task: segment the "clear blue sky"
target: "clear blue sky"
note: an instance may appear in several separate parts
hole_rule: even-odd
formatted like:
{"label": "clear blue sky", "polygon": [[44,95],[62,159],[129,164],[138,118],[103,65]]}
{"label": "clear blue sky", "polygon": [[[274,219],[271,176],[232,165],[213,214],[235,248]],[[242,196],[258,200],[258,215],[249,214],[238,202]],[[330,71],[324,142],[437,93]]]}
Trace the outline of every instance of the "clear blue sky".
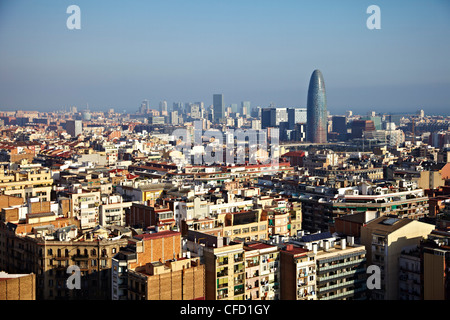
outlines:
{"label": "clear blue sky", "polygon": [[[87,102],[92,110],[112,107],[119,111],[135,112],[143,99],[149,99],[151,106],[157,107],[160,100],[187,102],[202,101],[210,105],[213,93],[223,93],[226,105],[249,99],[253,105],[268,106],[272,101],[278,106],[305,107],[309,78],[314,69],[320,69],[324,75],[329,111],[333,114],[341,114],[347,110],[363,113],[369,110],[384,112],[415,111],[421,107],[429,114],[450,114],[450,0],[414,1],[347,0],[339,1],[195,0],[131,1],[93,0],[0,0],[0,110],[28,109],[46,111],[74,105],[83,110]],[[81,10],[81,30],[70,30],[66,28],[67,6],[77,4]],[[381,8],[381,30],[370,30],[366,27],[367,7],[374,4]]]}

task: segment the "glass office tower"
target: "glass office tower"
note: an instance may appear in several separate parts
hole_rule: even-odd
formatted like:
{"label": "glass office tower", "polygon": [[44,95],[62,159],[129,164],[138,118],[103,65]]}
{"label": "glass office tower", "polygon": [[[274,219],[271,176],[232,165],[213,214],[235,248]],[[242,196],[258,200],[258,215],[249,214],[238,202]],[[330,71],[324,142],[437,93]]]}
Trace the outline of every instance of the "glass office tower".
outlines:
{"label": "glass office tower", "polygon": [[307,141],[314,143],[327,143],[327,112],[326,99],[325,86],[322,74],[320,70],[314,70],[311,76],[308,92],[307,105]]}

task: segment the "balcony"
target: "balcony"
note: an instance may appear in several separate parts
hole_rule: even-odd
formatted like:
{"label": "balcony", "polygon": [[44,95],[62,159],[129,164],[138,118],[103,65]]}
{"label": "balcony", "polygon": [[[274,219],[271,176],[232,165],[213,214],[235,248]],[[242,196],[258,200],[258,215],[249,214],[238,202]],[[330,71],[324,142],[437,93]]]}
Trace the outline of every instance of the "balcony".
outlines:
{"label": "balcony", "polygon": [[218,289],[227,288],[228,288],[228,282],[224,283],[219,283],[217,286]]}
{"label": "balcony", "polygon": [[76,261],[81,260],[85,260],[89,258],[89,255],[85,254],[87,255],[83,255],[79,254],[81,255],[76,255],[72,256],[72,259]]}
{"label": "balcony", "polygon": [[297,292],[297,299],[305,299],[315,296],[315,291],[308,292],[306,291],[305,293],[305,289],[299,289]]}
{"label": "balcony", "polygon": [[228,263],[228,258],[222,260],[218,260],[218,261],[217,265],[220,266],[227,265]]}
{"label": "balcony", "polygon": [[357,293],[361,292],[366,291],[366,287],[364,285],[363,287],[346,291],[342,293],[337,294],[326,297],[319,298],[319,300],[328,300],[341,299],[355,295]]}
{"label": "balcony", "polygon": [[357,268],[357,269],[345,272],[335,273],[337,274],[327,276],[319,277],[319,279],[318,279],[320,282],[343,277],[355,275],[355,274],[364,272],[367,270],[364,268]]}
{"label": "balcony", "polygon": [[222,277],[228,276],[228,270],[224,270],[222,271],[217,273],[217,278]]}
{"label": "balcony", "polygon": [[259,263],[257,262],[251,261],[247,261],[247,263],[246,267],[248,268],[255,267],[259,266]]}
{"label": "balcony", "polygon": [[355,260],[350,260],[342,263],[332,264],[331,264],[327,266],[321,267],[320,272],[322,272],[328,270],[345,267],[348,266],[358,264],[365,262],[365,259],[357,259]]}
{"label": "balcony", "polygon": [[340,283],[333,285],[321,287],[317,290],[321,293],[327,292],[331,290],[336,291],[350,286],[361,282],[365,281],[365,279],[358,279],[354,280],[351,280]]}
{"label": "balcony", "polygon": [[235,286],[234,289],[234,295],[239,295],[244,293],[245,291],[244,285],[237,285],[239,286]]}

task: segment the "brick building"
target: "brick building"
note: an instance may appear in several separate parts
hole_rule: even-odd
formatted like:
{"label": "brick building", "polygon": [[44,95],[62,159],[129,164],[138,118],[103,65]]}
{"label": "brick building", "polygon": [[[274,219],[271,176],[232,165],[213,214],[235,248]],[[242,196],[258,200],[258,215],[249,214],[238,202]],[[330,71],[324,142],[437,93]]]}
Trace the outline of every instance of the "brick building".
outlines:
{"label": "brick building", "polygon": [[36,300],[36,276],[33,274],[9,274],[4,272],[0,272],[0,300]]}

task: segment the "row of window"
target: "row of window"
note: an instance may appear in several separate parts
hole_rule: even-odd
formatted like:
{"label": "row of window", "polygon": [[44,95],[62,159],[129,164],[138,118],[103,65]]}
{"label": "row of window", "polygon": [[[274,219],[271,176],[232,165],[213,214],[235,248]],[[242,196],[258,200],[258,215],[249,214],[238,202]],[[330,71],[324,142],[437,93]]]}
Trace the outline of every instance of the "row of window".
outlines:
{"label": "row of window", "polygon": [[[90,253],[91,253],[91,256],[97,256],[97,251],[96,249],[92,249]],[[102,249],[101,254],[102,256],[106,256],[108,252],[108,250],[106,249]],[[53,254],[53,250],[54,249],[50,248],[47,251],[47,255],[52,256]],[[61,249],[57,249],[57,257],[62,257],[62,251]],[[69,257],[69,251],[70,250],[66,249],[64,251],[64,255],[65,257]],[[80,256],[82,251],[80,249],[76,249],[76,255]],[[111,253],[114,254],[117,252],[117,248],[113,247],[111,250]],[[88,250],[84,248],[83,253],[84,256],[88,256]],[[41,248],[40,254],[42,257],[42,250]]]}

